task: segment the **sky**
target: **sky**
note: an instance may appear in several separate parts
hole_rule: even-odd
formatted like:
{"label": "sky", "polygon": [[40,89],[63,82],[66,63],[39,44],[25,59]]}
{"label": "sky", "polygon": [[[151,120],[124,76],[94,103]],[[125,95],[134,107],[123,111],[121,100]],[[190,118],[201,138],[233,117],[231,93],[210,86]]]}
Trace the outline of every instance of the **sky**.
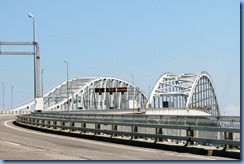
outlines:
{"label": "sky", "polygon": [[[33,28],[32,19],[28,18],[28,13],[32,13],[36,19],[36,39],[40,46],[41,68],[45,70],[43,74],[44,82],[44,92],[66,80],[66,65],[65,60],[69,62],[69,77],[100,76],[112,76],[132,83],[131,74],[134,78],[134,84],[140,88],[148,95],[161,75],[166,72],[177,73],[198,73],[206,70],[213,80],[218,98],[221,115],[240,115],[240,1],[236,0],[123,0],[52,0],[32,1],[2,0],[0,14],[0,41],[33,41]],[[1,84],[0,91],[0,111],[3,103],[2,86],[4,82],[4,103],[5,109],[11,107],[11,87],[13,87],[13,106],[21,105],[32,100],[34,96],[33,69],[33,56],[5,56],[0,56],[0,80]],[[8,46],[1,46],[1,51],[22,50],[32,50],[32,47]]]}

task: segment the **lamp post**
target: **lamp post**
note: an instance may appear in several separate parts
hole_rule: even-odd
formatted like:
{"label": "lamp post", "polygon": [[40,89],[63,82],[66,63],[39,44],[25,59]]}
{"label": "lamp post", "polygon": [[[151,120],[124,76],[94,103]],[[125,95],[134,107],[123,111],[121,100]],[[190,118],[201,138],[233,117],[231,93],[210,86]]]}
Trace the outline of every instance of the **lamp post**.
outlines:
{"label": "lamp post", "polygon": [[35,27],[35,19],[34,14],[33,16],[30,12],[28,15],[33,21],[33,37],[34,51],[34,96],[35,98],[39,97],[37,95],[37,86],[36,71],[36,44],[35,46],[36,40],[36,34],[35,30],[36,32]]}
{"label": "lamp post", "polygon": [[69,113],[69,93],[68,80],[69,76],[68,78],[68,62],[67,61],[63,61],[67,64],[67,72],[66,70],[67,74],[67,109]]}
{"label": "lamp post", "polygon": [[40,62],[39,50],[39,46],[37,42],[36,41],[36,23],[34,15],[33,16],[30,12],[28,15],[33,21],[33,38],[34,52],[33,50],[34,58],[34,90],[35,106],[35,110],[43,110],[43,98],[40,94]]}
{"label": "lamp post", "polygon": [[43,75],[44,69],[42,69],[41,72],[41,78],[42,90],[42,98],[43,96]]}
{"label": "lamp post", "polygon": [[132,83],[133,87],[132,85],[133,89],[133,113],[135,109],[134,108],[134,101],[135,97],[134,88],[134,77],[135,76],[131,75],[132,79]]}
{"label": "lamp post", "polygon": [[36,42],[36,33],[35,30],[36,32],[35,27],[35,19],[34,14],[33,16],[30,12],[28,15],[32,20],[33,18],[33,41]]}
{"label": "lamp post", "polygon": [[39,88],[38,77],[38,71],[39,69],[37,67],[37,59],[36,44],[36,19],[30,12],[28,15],[33,21],[33,37],[34,53],[34,94],[35,98],[38,98],[39,96],[38,89],[36,88]]}
{"label": "lamp post", "polygon": [[30,12],[28,15],[30,19],[31,18],[33,21],[33,37],[34,51],[34,97],[37,98],[37,88],[36,84],[37,86],[36,82],[37,84],[36,73],[36,44],[35,46],[36,42],[36,34],[35,30],[36,32],[35,27],[35,19],[34,14],[33,16]]}
{"label": "lamp post", "polygon": [[11,90],[11,109],[13,109],[13,89],[14,87],[12,85]]}
{"label": "lamp post", "polygon": [[2,90],[3,102],[3,111],[4,109],[4,82],[2,82]]}

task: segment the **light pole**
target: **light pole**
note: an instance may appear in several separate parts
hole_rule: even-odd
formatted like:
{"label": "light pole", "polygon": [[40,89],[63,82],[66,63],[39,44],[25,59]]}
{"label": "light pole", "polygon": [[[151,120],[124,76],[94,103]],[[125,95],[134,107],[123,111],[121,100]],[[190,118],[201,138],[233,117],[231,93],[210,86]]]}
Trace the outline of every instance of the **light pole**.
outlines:
{"label": "light pole", "polygon": [[33,16],[30,12],[28,15],[32,20],[33,18],[33,41],[36,42],[36,33],[35,30],[36,32],[35,27],[35,19],[34,14]]}
{"label": "light pole", "polygon": [[28,15],[33,21],[33,37],[34,53],[34,90],[35,106],[35,110],[42,110],[43,108],[43,97],[39,95],[41,94],[40,91],[40,61],[39,50],[39,46],[37,42],[36,41],[36,23],[34,15],[33,16],[30,12]]}
{"label": "light pole", "polygon": [[2,90],[3,102],[3,111],[4,109],[4,82],[2,82]]}
{"label": "light pole", "polygon": [[68,78],[68,62],[67,61],[63,61],[67,64],[67,109],[69,113],[69,93],[68,80],[69,76]]}
{"label": "light pole", "polygon": [[133,113],[135,109],[134,108],[134,101],[135,97],[134,88],[134,77],[135,76],[131,75],[132,79],[132,83],[133,87],[132,85],[133,89]]}
{"label": "light pole", "polygon": [[13,109],[13,89],[14,87],[12,85],[11,90],[11,109]]}
{"label": "light pole", "polygon": [[41,78],[42,90],[42,98],[43,96],[43,73],[44,69],[42,69],[41,72]]}
{"label": "light pole", "polygon": [[36,75],[37,77],[36,72],[36,45],[35,47],[36,43],[36,34],[35,30],[36,32],[35,27],[35,19],[34,14],[33,16],[30,12],[28,15],[33,21],[33,37],[34,51],[34,96],[35,98],[39,97],[37,95],[37,90],[36,86],[37,88],[36,84],[37,86],[37,82]]}

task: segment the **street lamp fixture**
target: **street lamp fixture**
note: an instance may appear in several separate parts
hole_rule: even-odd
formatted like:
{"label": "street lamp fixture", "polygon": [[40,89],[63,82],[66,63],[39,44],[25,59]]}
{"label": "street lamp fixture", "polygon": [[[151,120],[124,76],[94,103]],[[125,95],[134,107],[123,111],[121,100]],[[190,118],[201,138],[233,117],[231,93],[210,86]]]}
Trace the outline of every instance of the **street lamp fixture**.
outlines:
{"label": "street lamp fixture", "polygon": [[36,38],[35,27],[35,18],[33,14],[29,13],[28,15],[32,20],[33,18],[33,41],[36,42]]}

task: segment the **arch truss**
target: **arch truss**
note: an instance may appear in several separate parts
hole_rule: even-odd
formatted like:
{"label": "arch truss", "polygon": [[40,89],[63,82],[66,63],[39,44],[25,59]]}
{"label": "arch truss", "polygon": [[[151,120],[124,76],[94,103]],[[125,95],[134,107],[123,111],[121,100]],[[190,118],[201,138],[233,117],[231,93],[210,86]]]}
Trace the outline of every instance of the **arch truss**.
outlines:
{"label": "arch truss", "polygon": [[[79,110],[92,110],[115,109],[145,108],[148,100],[144,93],[137,87],[125,81],[116,78],[110,77],[83,77],[81,78],[74,78],[64,82],[58,85],[49,91],[43,96],[44,110],[51,111],[56,111]],[[34,101],[31,102],[13,109],[14,113],[27,113],[26,111],[34,110]],[[68,83],[68,89],[66,88]]]}
{"label": "arch truss", "polygon": [[181,109],[192,109],[202,111],[210,114],[216,116],[220,115],[219,108],[217,100],[216,92],[211,78],[207,72],[202,72],[200,73],[192,73],[178,74],[166,73],[161,76],[154,87],[148,101],[147,107],[158,108],[165,108],[170,109],[168,108]]}

